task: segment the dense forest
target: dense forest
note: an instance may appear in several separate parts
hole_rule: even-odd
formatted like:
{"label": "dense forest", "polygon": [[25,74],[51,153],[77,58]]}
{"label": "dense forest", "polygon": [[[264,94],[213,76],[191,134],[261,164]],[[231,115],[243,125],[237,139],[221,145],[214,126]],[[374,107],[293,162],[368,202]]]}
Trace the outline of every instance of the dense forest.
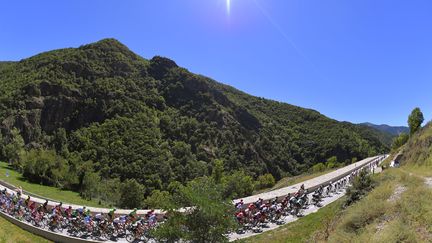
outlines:
{"label": "dense forest", "polygon": [[173,61],[159,56],[147,60],[135,54],[122,44],[113,39],[106,39],[95,43],[79,47],[50,51],[16,62],[0,62],[0,87],[1,157],[11,163],[31,181],[79,191],[86,197],[90,197],[103,194],[106,200],[113,200],[114,195],[99,192],[100,187],[117,188],[122,185],[143,190],[146,197],[154,190],[169,190],[177,183],[183,184],[195,178],[211,174],[217,161],[223,161],[223,170],[229,174],[242,174],[254,179],[269,172],[276,180],[288,175],[296,175],[306,171],[314,165],[335,156],[341,164],[388,151],[392,136],[368,127],[329,119],[316,111],[266,99],[252,96],[203,76],[194,74],[179,66]]}

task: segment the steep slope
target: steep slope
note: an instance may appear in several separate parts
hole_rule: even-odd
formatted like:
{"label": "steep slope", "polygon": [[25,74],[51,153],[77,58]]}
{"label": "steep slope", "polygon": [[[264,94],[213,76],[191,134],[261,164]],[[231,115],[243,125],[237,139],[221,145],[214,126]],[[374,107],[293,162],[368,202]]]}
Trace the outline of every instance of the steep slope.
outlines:
{"label": "steep slope", "polygon": [[366,122],[367,123],[362,123],[359,125],[363,125],[371,127],[383,132],[390,134],[393,136],[397,136],[401,133],[409,133],[409,128],[405,126],[391,126],[384,124],[378,125]]}
{"label": "steep slope", "polygon": [[428,166],[432,165],[432,122],[427,123],[422,129],[411,137],[406,144],[402,147],[401,152],[402,152],[402,156],[401,160],[402,164],[420,165],[424,165]]}
{"label": "steep slope", "polygon": [[[114,39],[106,39],[93,44],[47,52],[21,61],[0,65],[0,117],[2,132],[7,141],[13,127],[20,129],[28,148],[53,148],[67,160],[68,187],[79,188],[83,186],[83,176],[79,170],[83,164],[90,163],[92,169],[103,178],[136,179],[146,186],[147,193],[154,189],[164,189],[173,181],[185,182],[196,177],[210,173],[213,159],[224,159],[226,170],[244,169],[254,177],[270,171],[277,179],[286,174],[297,174],[332,156],[336,156],[340,162],[349,162],[353,158],[359,159],[386,151],[388,147],[382,133],[370,128],[330,119],[315,111],[252,96],[202,76],[193,74],[167,58],[155,57],[150,60],[143,59]],[[47,183],[51,180],[32,178]]]}

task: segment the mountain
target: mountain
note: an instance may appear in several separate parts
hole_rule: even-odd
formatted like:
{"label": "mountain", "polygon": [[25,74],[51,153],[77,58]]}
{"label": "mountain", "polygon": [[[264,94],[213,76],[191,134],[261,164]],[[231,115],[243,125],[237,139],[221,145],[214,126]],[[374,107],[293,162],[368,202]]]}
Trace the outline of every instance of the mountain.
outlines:
{"label": "mountain", "polygon": [[391,126],[383,124],[382,125],[378,125],[366,122],[364,123],[359,124],[371,127],[383,132],[391,134],[393,136],[397,136],[401,133],[409,133],[409,128],[405,126]]}
{"label": "mountain", "polygon": [[278,179],[286,175],[294,175],[305,171],[315,164],[335,155],[341,163],[349,163],[353,158],[360,159],[389,150],[389,142],[385,134],[369,127],[333,120],[316,111],[249,95],[234,88],[217,82],[207,77],[191,73],[167,58],[157,56],[149,60],[141,58],[115,39],[105,39],[92,44],[46,52],[20,61],[0,64],[0,120],[4,143],[10,141],[13,128],[18,128],[26,144],[27,149],[54,149],[65,161],[56,158],[52,166],[37,175],[34,169],[25,170],[25,176],[35,181],[81,190],[90,175],[105,179],[135,179],[144,186],[147,194],[156,189],[167,189],[172,181],[184,183],[196,177],[210,174],[215,159],[223,159],[226,171],[243,170],[254,177],[270,172]]}

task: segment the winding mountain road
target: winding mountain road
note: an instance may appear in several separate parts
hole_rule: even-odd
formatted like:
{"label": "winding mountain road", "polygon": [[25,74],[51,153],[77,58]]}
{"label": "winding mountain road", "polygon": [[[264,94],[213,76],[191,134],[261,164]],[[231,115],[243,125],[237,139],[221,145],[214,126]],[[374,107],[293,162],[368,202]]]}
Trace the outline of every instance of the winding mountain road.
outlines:
{"label": "winding mountain road", "polygon": [[[234,233],[230,234],[229,237],[230,241],[234,241],[254,236],[268,231],[273,230],[287,224],[295,221],[300,218],[290,215],[283,218],[279,224],[273,223],[268,223],[267,227],[260,229],[263,231],[256,233],[249,231],[242,234]],[[316,212],[320,209],[343,197],[346,193],[346,187],[326,197],[322,198],[322,200],[319,207],[311,204],[308,208],[303,211],[302,216],[306,216],[312,213]],[[297,191],[301,185],[301,184],[305,184],[305,187],[308,188],[306,185],[307,181],[309,185],[315,185],[314,180],[316,183],[318,177],[295,185],[291,187],[284,188],[284,192],[288,188]],[[375,164],[369,168],[371,173],[380,173],[381,169],[378,167],[379,163],[383,161],[387,157],[383,156],[385,157],[380,157],[376,164]],[[312,199],[312,191],[308,196],[310,202]],[[322,178],[328,179],[327,175]],[[254,198],[249,200],[254,200]],[[356,165],[353,166],[356,168]],[[361,168],[362,166],[358,167]]]}
{"label": "winding mountain road", "polygon": [[[239,199],[232,201],[235,203],[241,200],[247,205],[256,201],[260,198],[264,199],[265,201],[273,199],[277,197],[282,198],[288,194],[297,192],[301,185],[304,184],[306,189],[307,189],[311,192],[321,185],[326,185],[340,179],[361,168],[369,166],[370,169],[377,165],[387,157],[387,155],[381,155],[372,157],[362,160],[329,173],[294,185],[279,189]],[[323,206],[327,205],[336,200],[344,195],[345,191],[340,191],[340,192],[324,199],[322,203]],[[33,227],[33,228],[26,227],[26,230],[28,230],[35,234],[48,238],[49,236],[48,232],[40,232],[45,230]],[[248,233],[246,234],[230,234],[230,241],[246,238],[256,234]],[[106,208],[86,207],[93,213],[108,213],[110,209]],[[14,190],[13,186],[0,181],[0,190],[5,189],[11,192]],[[319,208],[312,206],[304,211],[304,215],[316,212]],[[84,206],[63,203],[63,207],[67,208],[70,206],[74,209],[82,208]],[[116,213],[121,215],[128,214],[131,210],[119,209]],[[297,218],[290,216],[284,219],[285,223],[294,222]],[[32,201],[39,203],[44,203],[45,199],[34,197],[32,197]],[[270,224],[269,227],[263,230],[266,231],[279,227],[279,225],[274,224]],[[149,210],[139,210],[137,214],[142,215],[146,214]],[[47,205],[54,206],[59,203],[54,201],[49,201]],[[83,239],[71,239],[72,240],[66,242],[83,242]],[[164,213],[160,210],[154,210],[161,217]],[[11,219],[7,219],[12,222],[20,226],[19,222],[15,222]],[[27,198],[27,195],[23,194],[21,198]],[[96,241],[87,241],[91,243]],[[1,214],[1,216],[5,217],[5,215]],[[117,242],[124,242],[122,240]],[[50,240],[59,241],[54,239]]]}

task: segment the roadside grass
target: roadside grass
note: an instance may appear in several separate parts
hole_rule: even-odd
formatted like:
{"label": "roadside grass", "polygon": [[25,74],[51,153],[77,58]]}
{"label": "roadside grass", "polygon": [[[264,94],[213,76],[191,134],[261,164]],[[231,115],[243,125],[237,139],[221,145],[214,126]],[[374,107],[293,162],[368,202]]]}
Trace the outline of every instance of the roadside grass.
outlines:
{"label": "roadside grass", "polygon": [[[8,164],[4,162],[0,162],[0,179],[15,186],[21,186],[24,190],[34,194],[49,198],[55,200],[61,201],[65,203],[95,207],[109,207],[103,203],[99,204],[98,201],[92,201],[86,200],[80,197],[79,193],[48,186],[32,183],[29,182],[24,179],[21,174],[16,171],[9,168]],[[8,174],[8,176],[5,175]]]}
{"label": "roadside grass", "polygon": [[330,242],[371,242],[370,236],[375,227],[374,226],[378,224],[382,217],[392,210],[392,204],[386,200],[393,194],[395,186],[390,179],[388,181],[381,184],[373,190],[365,197],[356,203],[344,210],[343,214],[336,225],[328,240]]}
{"label": "roadside grass", "polygon": [[400,167],[402,168],[400,169],[408,173],[412,173],[413,175],[425,177],[432,177],[432,160],[430,164],[423,165],[425,164],[419,165],[414,165]]}
{"label": "roadside grass", "polygon": [[277,243],[282,242],[308,242],[310,238],[315,232],[320,231],[325,233],[333,219],[336,217],[341,210],[342,205],[346,197],[342,197],[342,198],[322,208],[315,213],[313,213],[301,218],[298,220],[286,225],[271,231],[266,232],[262,234],[249,238],[238,242],[253,243],[264,243],[273,242]]}
{"label": "roadside grass", "polygon": [[[398,169],[390,169],[378,177],[380,185],[359,202],[346,209],[328,240],[328,242],[432,242],[432,189],[426,186],[423,178],[414,173],[411,167]],[[396,186],[402,186],[407,189],[399,195],[401,196],[394,200],[388,200],[394,193]],[[431,173],[431,169],[422,169]]]}
{"label": "roadside grass", "polygon": [[3,243],[46,243],[51,242],[47,240],[38,236],[32,234],[26,231],[11,223],[2,217],[0,215],[0,242]]}
{"label": "roadside grass", "polygon": [[[417,238],[424,242],[432,242],[432,188],[426,185],[423,178],[412,174],[411,176],[407,176],[406,180],[410,180],[410,190],[404,195],[400,201],[398,206],[400,214],[404,217],[405,221],[409,223],[410,228],[415,231]],[[429,174],[432,174],[431,168],[428,168]]]}

